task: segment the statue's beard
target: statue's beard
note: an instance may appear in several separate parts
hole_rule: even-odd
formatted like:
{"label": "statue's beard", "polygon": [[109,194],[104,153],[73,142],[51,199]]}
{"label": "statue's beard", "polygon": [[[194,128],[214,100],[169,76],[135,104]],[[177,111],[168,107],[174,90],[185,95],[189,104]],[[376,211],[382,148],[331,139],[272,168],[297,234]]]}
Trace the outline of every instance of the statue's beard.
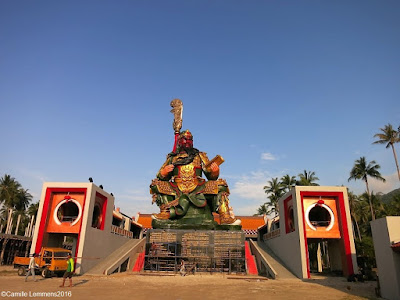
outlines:
{"label": "statue's beard", "polygon": [[189,156],[185,157],[178,158],[174,165],[185,165],[189,164],[193,161],[195,157],[199,152],[199,150],[195,148],[191,147],[184,147],[184,148],[180,150],[184,150],[188,155]]}

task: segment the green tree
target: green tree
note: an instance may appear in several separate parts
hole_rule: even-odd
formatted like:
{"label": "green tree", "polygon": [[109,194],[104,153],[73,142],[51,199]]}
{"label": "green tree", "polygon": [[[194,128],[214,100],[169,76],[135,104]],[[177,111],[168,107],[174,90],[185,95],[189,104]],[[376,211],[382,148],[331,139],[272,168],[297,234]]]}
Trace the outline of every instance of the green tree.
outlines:
{"label": "green tree", "polygon": [[320,185],[314,182],[319,180],[319,178],[315,176],[315,172],[311,171],[308,171],[304,170],[304,172],[299,174],[298,175],[299,179],[296,183],[296,185],[303,186],[318,186]]}
{"label": "green tree", "polygon": [[24,211],[32,199],[32,195],[28,191],[27,189],[23,189],[20,183],[14,178],[9,175],[5,174],[4,177],[0,178],[0,202],[7,208],[11,208],[20,211]]}
{"label": "green tree", "polygon": [[268,210],[266,205],[265,203],[261,205],[260,206],[257,210],[257,214],[255,215],[262,215],[267,214],[267,210]]}
{"label": "green tree", "polygon": [[278,202],[279,198],[283,195],[284,191],[284,189],[281,183],[277,177],[269,181],[267,185],[263,187],[264,191],[268,194],[268,198],[270,201],[265,203],[264,205],[266,208],[266,214],[269,215],[273,213],[278,213],[279,211]]}
{"label": "green tree", "polygon": [[15,202],[18,197],[19,190],[22,188],[20,184],[14,178],[9,175],[5,174],[4,177],[0,178],[0,203],[2,203],[5,207],[9,208],[13,207],[13,203]]}
{"label": "green tree", "polygon": [[36,216],[38,211],[39,206],[39,202],[34,203],[30,204],[27,210],[27,214],[30,216]]}
{"label": "green tree", "polygon": [[291,176],[288,174],[287,174],[280,178],[282,188],[284,192],[288,192],[292,186],[296,185],[296,180],[295,176]]}
{"label": "green tree", "polygon": [[362,239],[360,230],[359,226],[360,218],[359,209],[360,201],[358,197],[353,193],[349,191],[348,193],[348,197],[350,209],[351,218],[354,224],[357,231],[358,238],[361,242]]}
{"label": "green tree", "polygon": [[396,195],[390,200],[390,202],[385,205],[387,215],[392,216],[400,216],[400,194]]}
{"label": "green tree", "polygon": [[390,123],[383,128],[380,128],[381,132],[374,135],[374,137],[378,138],[378,140],[372,143],[375,144],[386,144],[386,148],[387,148],[391,147],[393,152],[394,157],[398,175],[399,180],[400,182],[400,173],[399,168],[396,151],[395,152],[394,144],[400,142],[400,136],[399,132],[394,129]]}
{"label": "green tree", "polygon": [[347,181],[362,179],[365,183],[368,197],[372,220],[375,220],[375,216],[372,203],[371,195],[369,189],[368,180],[368,176],[375,179],[380,180],[384,182],[387,181],[381,175],[379,171],[380,167],[374,160],[368,163],[367,162],[365,157],[360,157],[360,159],[356,160],[354,166],[350,172],[350,176]]}

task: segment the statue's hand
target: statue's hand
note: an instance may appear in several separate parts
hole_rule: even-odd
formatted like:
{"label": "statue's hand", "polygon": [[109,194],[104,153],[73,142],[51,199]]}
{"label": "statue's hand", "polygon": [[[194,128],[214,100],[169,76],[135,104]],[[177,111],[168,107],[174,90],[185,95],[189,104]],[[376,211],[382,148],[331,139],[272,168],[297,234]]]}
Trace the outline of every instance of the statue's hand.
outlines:
{"label": "statue's hand", "polygon": [[219,168],[218,163],[217,165],[214,161],[210,166],[210,168],[212,172],[212,173],[216,173],[219,172]]}
{"label": "statue's hand", "polygon": [[173,171],[174,167],[174,166],[175,165],[171,164],[166,166],[160,171],[160,173],[162,177],[166,177],[169,173]]}

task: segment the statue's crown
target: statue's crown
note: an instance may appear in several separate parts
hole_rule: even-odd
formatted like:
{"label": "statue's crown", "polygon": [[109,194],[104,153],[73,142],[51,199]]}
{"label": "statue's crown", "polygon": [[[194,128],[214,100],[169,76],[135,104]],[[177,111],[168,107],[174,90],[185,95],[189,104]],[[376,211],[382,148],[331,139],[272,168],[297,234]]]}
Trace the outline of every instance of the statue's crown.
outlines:
{"label": "statue's crown", "polygon": [[184,131],[180,134],[181,139],[182,138],[189,139],[193,139],[193,137],[190,131],[188,130]]}

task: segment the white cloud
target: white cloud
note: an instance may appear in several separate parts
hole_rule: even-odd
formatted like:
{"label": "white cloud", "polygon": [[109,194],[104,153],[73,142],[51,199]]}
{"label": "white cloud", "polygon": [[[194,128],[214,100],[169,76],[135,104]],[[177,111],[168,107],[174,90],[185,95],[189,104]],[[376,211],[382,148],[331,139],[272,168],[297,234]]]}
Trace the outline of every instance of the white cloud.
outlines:
{"label": "white cloud", "polygon": [[261,154],[261,159],[264,160],[275,160],[277,159],[273,154],[268,152],[265,152]]}
{"label": "white cloud", "polygon": [[386,179],[386,183],[372,178],[368,178],[369,186],[370,191],[375,193],[379,193],[379,192],[383,193],[387,193],[391,191],[400,187],[400,184],[397,173],[392,173],[394,174],[386,175],[381,175]]}
{"label": "white cloud", "polygon": [[156,205],[152,206],[152,199],[148,189],[140,189],[135,190],[128,190],[123,194],[119,195],[119,194],[115,195],[115,206],[121,208],[121,212],[130,216],[134,216],[137,212],[144,213],[149,213],[160,212]]}
{"label": "white cloud", "polygon": [[[266,200],[266,195],[263,188],[267,183],[270,180],[275,177],[281,178],[282,174],[272,174],[267,171],[256,171],[249,174],[244,174],[239,177],[232,183],[227,183],[231,185],[230,186],[231,195],[234,197],[238,197],[243,198],[247,200],[257,201],[263,204]],[[235,176],[230,176],[233,178]]]}

